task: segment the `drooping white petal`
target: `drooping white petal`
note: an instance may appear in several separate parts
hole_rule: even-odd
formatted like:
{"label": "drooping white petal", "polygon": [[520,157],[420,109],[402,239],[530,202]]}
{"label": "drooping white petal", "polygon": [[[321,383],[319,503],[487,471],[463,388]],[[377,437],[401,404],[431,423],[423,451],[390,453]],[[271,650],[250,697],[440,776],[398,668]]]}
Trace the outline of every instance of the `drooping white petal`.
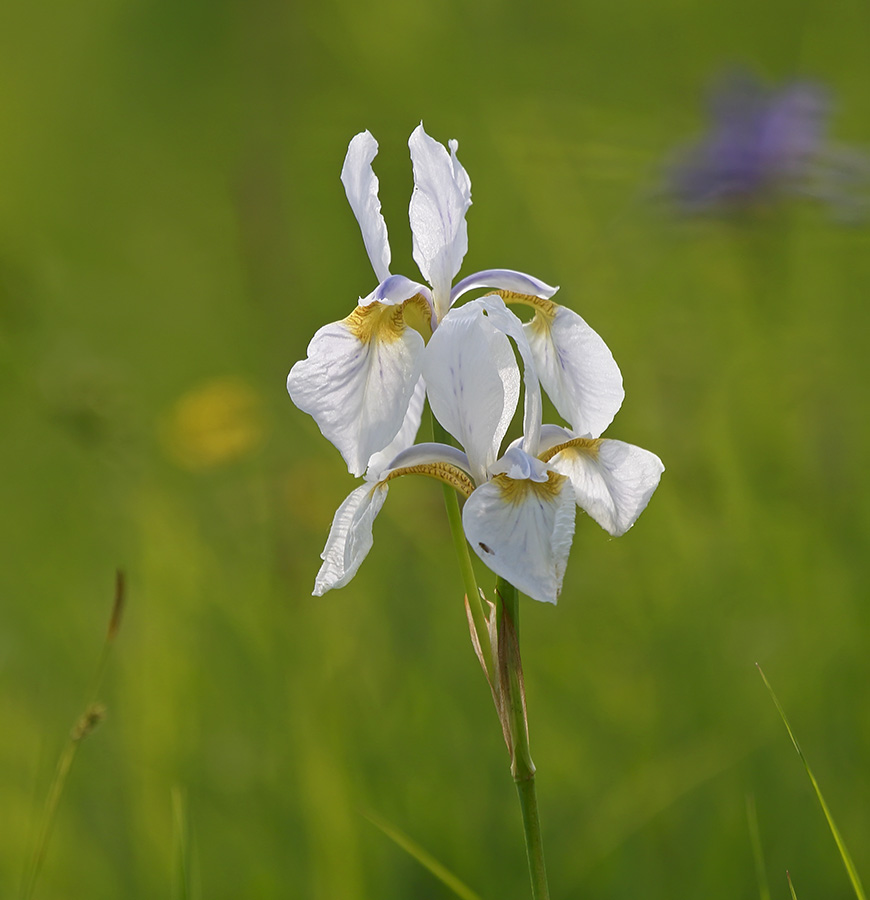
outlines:
{"label": "drooping white petal", "polygon": [[350,205],[359,224],[367,253],[379,282],[388,278],[391,257],[386,224],[382,215],[378,192],[379,183],[371,164],[377,154],[378,144],[370,132],[366,131],[357,135],[351,140],[341,173],[341,178]]}
{"label": "drooping white petal", "polygon": [[574,530],[575,503],[570,481],[553,472],[545,483],[528,480],[514,480],[505,475],[496,476],[492,481],[476,488],[463,507],[463,523],[466,536],[473,549],[489,568],[516,586],[520,591],[539,601],[555,603],[560,593]]}
{"label": "drooping white petal", "polygon": [[314,418],[324,435],[342,454],[352,475],[362,475],[373,455],[388,446],[401,429],[413,394],[421,374],[424,342],[419,333],[404,325],[401,309],[375,303],[359,307],[346,319],[321,327],[308,346],[308,357],[293,366],[287,380],[288,391],[294,403]]}
{"label": "drooping white petal", "polygon": [[576,503],[610,534],[616,536],[624,534],[633,524],[647,505],[660,480],[664,467],[661,461],[654,453],[618,440],[598,439],[563,449],[549,460],[550,467],[567,476],[573,485]]}
{"label": "drooping white petal", "polygon": [[456,438],[465,450],[471,465],[473,478],[478,482],[485,480],[487,468],[496,460],[500,446],[517,405],[519,394],[519,371],[508,338],[490,322],[479,302],[475,301],[450,312],[435,331],[426,348],[423,364],[423,373],[433,414],[446,430]]}
{"label": "drooping white petal", "polygon": [[448,153],[444,146],[426,134],[421,123],[412,134],[409,143],[413,167],[415,185],[409,208],[410,223],[413,235],[413,255],[424,277],[432,285],[438,317],[444,317],[449,306],[451,284],[460,267],[467,249],[467,230],[465,216],[471,204],[470,179],[456,157],[456,143],[451,141],[452,153]]}
{"label": "drooping white petal", "polygon": [[600,435],[610,423],[621,405],[624,395],[621,373],[608,347],[601,338],[581,317],[571,310],[552,303],[550,312],[539,310],[531,321],[524,326],[535,360],[538,377],[562,417],[566,419],[576,434]]}
{"label": "drooping white petal", "polygon": [[321,556],[323,563],[316,577],[313,595],[321,596],[330,589],[342,587],[352,579],[373,545],[372,526],[388,494],[388,485],[367,482],[353,491],[336,511],[327,541]]}
{"label": "drooping white petal", "polygon": [[496,295],[489,295],[472,302],[486,308],[488,320],[499,330],[514,340],[523,362],[523,379],[525,391],[522,446],[526,452],[533,455],[537,454],[542,418],[542,402],[541,389],[536,371],[535,358],[521,322],[513,312],[508,309],[501,298]]}
{"label": "drooping white petal", "polygon": [[368,478],[378,478],[386,469],[394,457],[413,445],[420,425],[425,400],[426,388],[424,379],[421,377],[418,381],[410,400],[404,420],[398,432],[391,442],[382,450],[374,454],[369,460],[366,471]]}
{"label": "drooping white petal", "polygon": [[488,289],[501,290],[536,296],[545,299],[549,299],[558,291],[558,287],[554,287],[534,277],[518,271],[506,269],[491,269],[478,272],[468,276],[456,284],[451,291],[451,304],[469,291],[476,289]]}

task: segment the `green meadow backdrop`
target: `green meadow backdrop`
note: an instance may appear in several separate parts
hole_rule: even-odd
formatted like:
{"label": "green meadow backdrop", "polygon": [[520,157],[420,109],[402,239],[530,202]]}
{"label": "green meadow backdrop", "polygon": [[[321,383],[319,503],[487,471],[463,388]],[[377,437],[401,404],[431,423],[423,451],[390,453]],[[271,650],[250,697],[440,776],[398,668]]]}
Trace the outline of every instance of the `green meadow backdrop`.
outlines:
{"label": "green meadow backdrop", "polygon": [[286,396],[285,375],[319,325],[344,317],[375,282],[338,176],[349,138],[368,127],[381,143],[376,169],[397,272],[415,275],[406,210],[412,183],[406,140],[420,119],[439,141],[456,138],[474,189],[465,272],[503,265],[549,280],[607,341],[624,373],[627,400],[608,434],[656,451],[668,470],[637,527],[616,541],[581,516],[559,607],[522,602],[523,644],[532,742],[553,898],[761,898],[746,803],[754,804],[771,897],[787,898],[786,868],[800,898],[850,898],[848,879],[804,771],[755,668],[758,661],[777,690],[866,883],[870,865],[870,223],[841,227],[824,206],[795,202],[734,221],[674,221],[655,196],[663,159],[703,129],[705,88],[722,68],[741,63],[773,83],[800,74],[822,79],[836,97],[833,140],[870,148],[870,10],[864,2],[576,2],[272,0],[35,0],[0,8],[0,896],[16,898],[59,754],[90,693],[120,567],[127,573],[127,608],[100,689],[107,717],[81,745],[61,798],[35,898],[160,898],[446,899],[447,889],[368,821],[373,814],[414,839],[486,900],[528,897],[519,813],[497,720],[470,644],[439,486],[424,479],[398,482],[377,522],[373,552],[351,585],[317,600],[309,595],[334,509],[355,484],[336,452]]}

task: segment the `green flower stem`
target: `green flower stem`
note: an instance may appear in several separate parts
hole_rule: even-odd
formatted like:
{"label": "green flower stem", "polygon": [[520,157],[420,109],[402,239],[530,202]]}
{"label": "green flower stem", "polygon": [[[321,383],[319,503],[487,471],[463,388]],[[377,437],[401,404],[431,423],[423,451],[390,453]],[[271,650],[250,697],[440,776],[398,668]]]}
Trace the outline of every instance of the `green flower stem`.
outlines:
{"label": "green flower stem", "polygon": [[[463,528],[458,496],[453,488],[445,484],[443,486],[447,515],[453,541],[477,638],[486,660],[488,677],[492,677],[490,657],[487,651],[489,639],[484,608],[472,563],[471,557]],[[434,440],[446,444],[451,444],[450,435],[432,415]]]}
{"label": "green flower stem", "polygon": [[549,893],[535,783],[535,768],[531,759],[519,643],[519,598],[517,589],[499,576],[496,589],[499,624],[499,651],[503,690],[507,690],[506,705],[509,717],[512,743],[512,774],[517,788],[522,814],[525,842],[531,882],[533,900],[549,900]]}
{"label": "green flower stem", "polygon": [[447,515],[473,622],[481,648],[486,648],[489,641],[483,606],[462,524],[460,508],[456,491],[448,485],[443,485]]}
{"label": "green flower stem", "polygon": [[[510,739],[511,769],[520,801],[533,900],[549,900],[549,894],[534,776],[535,770],[530,754],[524,691],[519,646],[519,598],[516,587],[498,577],[496,589],[496,619],[499,637],[498,659],[493,659],[492,644],[482,597],[477,582],[463,526],[458,497],[454,489],[444,484],[445,503],[448,519],[466,593],[468,605],[486,672],[500,716],[508,718],[503,724]],[[451,444],[450,436],[433,415],[433,436],[436,442]],[[501,692],[501,705],[498,698]]]}
{"label": "green flower stem", "polygon": [[516,782],[522,813],[526,847],[532,890],[533,900],[549,900],[549,891],[543,851],[540,820],[538,810],[534,774],[528,778]]}

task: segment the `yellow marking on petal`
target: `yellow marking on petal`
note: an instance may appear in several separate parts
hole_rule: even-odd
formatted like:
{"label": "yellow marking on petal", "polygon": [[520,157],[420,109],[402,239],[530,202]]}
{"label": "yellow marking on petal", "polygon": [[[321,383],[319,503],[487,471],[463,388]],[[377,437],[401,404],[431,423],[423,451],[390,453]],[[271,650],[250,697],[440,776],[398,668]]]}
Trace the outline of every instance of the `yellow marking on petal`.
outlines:
{"label": "yellow marking on petal", "polygon": [[416,330],[427,342],[432,333],[432,310],[426,298],[418,292],[402,304],[406,324]]}
{"label": "yellow marking on petal", "polygon": [[429,476],[446,484],[461,493],[467,498],[475,489],[474,483],[466,473],[457,467],[447,463],[437,462],[399,468],[389,474],[380,482],[378,486],[384,485],[394,478],[408,474],[417,474]]}
{"label": "yellow marking on petal", "polygon": [[603,440],[599,438],[594,439],[579,437],[557,445],[540,454],[538,458],[544,462],[549,462],[554,456],[563,451],[572,451],[579,455],[584,455],[596,460]]}
{"label": "yellow marking on petal", "polygon": [[530,326],[535,330],[547,332],[555,319],[559,305],[548,299],[529,294],[505,290],[497,290],[490,292],[501,297],[506,304],[520,304],[530,306],[536,311]]}
{"label": "yellow marking on petal", "polygon": [[357,306],[352,313],[343,320],[353,335],[364,345],[377,340],[390,343],[400,339],[406,327],[410,326],[419,332],[425,338],[431,336],[431,309],[427,300],[422,294],[418,293],[398,305],[385,304],[377,301],[365,306]]}
{"label": "yellow marking on petal", "polygon": [[352,313],[343,320],[353,335],[363,344],[368,344],[376,340],[391,343],[400,339],[405,328],[402,305],[387,305],[377,301],[365,306],[357,306]]}
{"label": "yellow marking on petal", "polygon": [[527,479],[513,479],[503,473],[494,476],[492,481],[499,489],[504,500],[508,503],[518,505],[524,502],[530,494],[542,500],[549,502],[555,501],[558,496],[567,477],[558,473],[549,471],[547,482],[538,482]]}

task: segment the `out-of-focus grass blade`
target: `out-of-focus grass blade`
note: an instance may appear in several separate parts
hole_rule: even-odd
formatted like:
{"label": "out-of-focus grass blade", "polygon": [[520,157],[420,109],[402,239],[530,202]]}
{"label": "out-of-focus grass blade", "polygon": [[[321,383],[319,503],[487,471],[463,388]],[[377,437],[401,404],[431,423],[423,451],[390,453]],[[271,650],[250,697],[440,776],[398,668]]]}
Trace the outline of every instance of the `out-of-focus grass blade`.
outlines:
{"label": "out-of-focus grass blade", "polygon": [[403,850],[415,859],[434,876],[438,879],[457,896],[465,900],[481,900],[480,896],[466,885],[430,854],[418,845],[406,835],[372,812],[364,812],[365,817]]}
{"label": "out-of-focus grass blade", "polygon": [[188,834],[188,823],[186,801],[185,795],[182,789],[177,785],[172,788],[171,794],[173,826],[174,863],[176,871],[175,886],[175,896],[180,900],[191,900],[192,895],[191,886],[191,871]]}
{"label": "out-of-focus grass blade", "polygon": [[766,871],[760,837],[755,800],[753,794],[747,794],[746,799],[747,818],[758,883],[760,900],[771,900],[771,896]]}
{"label": "out-of-focus grass blade", "polygon": [[796,893],[791,879],[790,874],[787,869],[786,874],[792,899],[793,900],[797,900]]}
{"label": "out-of-focus grass blade", "polygon": [[[790,738],[804,766],[832,833],[856,895],[861,900],[867,900],[861,881],[851,857],[830,812],[814,775],[796,739],[784,710],[760,666],[756,663],[759,672],[769,692],[786,728]],[[794,892],[792,887],[792,896]]]}

